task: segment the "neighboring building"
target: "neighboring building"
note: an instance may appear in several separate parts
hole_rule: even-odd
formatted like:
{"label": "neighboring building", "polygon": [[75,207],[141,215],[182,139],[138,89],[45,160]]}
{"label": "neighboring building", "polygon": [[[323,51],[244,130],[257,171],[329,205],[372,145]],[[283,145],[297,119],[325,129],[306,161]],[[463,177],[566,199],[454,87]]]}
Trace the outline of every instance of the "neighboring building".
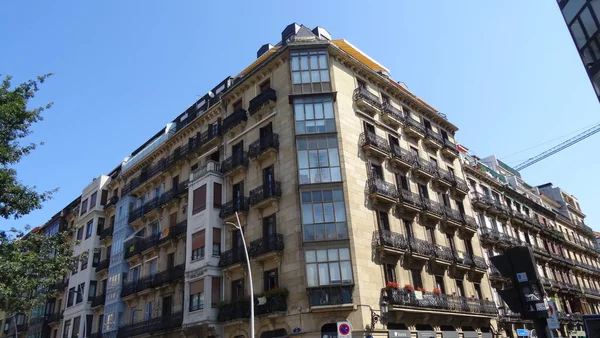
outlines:
{"label": "neighboring building", "polygon": [[[502,253],[505,248],[517,245],[530,246],[533,250],[538,270],[548,298],[555,300],[562,324],[560,332],[556,332],[555,336],[583,336],[582,314],[600,313],[600,264],[592,230],[583,224],[583,215],[575,198],[550,184],[535,187],[528,184],[521,178],[520,174],[493,156],[481,159],[463,153],[461,156],[470,187],[470,197],[480,225],[479,231],[486,258]],[[531,322],[520,319],[520,315],[510,311],[494,290],[494,299],[498,306],[500,313],[499,328],[516,337],[516,328],[534,328]],[[500,286],[506,282],[497,270],[491,266],[489,274],[493,287]],[[568,204],[562,201],[563,196],[569,200]]]}
{"label": "neighboring building", "polygon": [[600,0],[557,0],[564,18],[589,77],[594,87],[596,94],[600,100],[600,35],[598,34],[600,26]]}
{"label": "neighboring building", "polygon": [[600,232],[598,232],[594,231],[594,235],[596,239],[597,247],[600,247]]}
{"label": "neighboring building", "polygon": [[[523,214],[538,212],[549,222],[535,242],[552,241],[559,243],[557,227],[570,230],[569,216],[560,222],[534,188],[490,164],[486,175],[461,161],[454,134],[459,129],[444,116],[391,78],[387,69],[344,40],[333,40],[325,29],[292,24],[283,29],[280,43],[263,45],[257,52],[257,59],[237,76],[227,77],[138,148],[108,175],[97,179],[82,193],[80,210],[65,221],[74,226],[75,255],[87,257],[85,269],[81,261],[59,289],[71,292],[59,295],[52,310],[51,338],[98,337],[125,338],[159,335],[167,337],[230,338],[249,337],[250,297],[256,299],[256,338],[336,336],[336,322],[349,320],[356,336],[430,336],[491,338],[499,324],[510,334],[515,327],[498,322],[498,307],[507,314],[488,279],[488,256],[503,249],[487,239],[496,219],[510,220],[482,207],[478,192],[487,192],[502,202],[501,195],[518,202]],[[565,298],[560,307],[587,313],[598,311],[593,292],[581,302]],[[565,255],[580,262],[586,253],[591,266],[599,266],[586,244],[564,245]],[[583,264],[572,282],[596,290],[596,276]],[[250,258],[252,273],[247,270],[244,241]],[[540,269],[558,269],[550,258],[548,266],[540,264]],[[93,193],[101,200],[90,208]],[[526,223],[515,220],[515,227],[524,228]],[[586,233],[576,237],[588,244]],[[244,237],[233,225],[240,222]],[[552,252],[562,252],[559,246],[552,244]],[[553,202],[555,210],[561,210],[560,202]],[[531,243],[523,232],[522,241]]]}

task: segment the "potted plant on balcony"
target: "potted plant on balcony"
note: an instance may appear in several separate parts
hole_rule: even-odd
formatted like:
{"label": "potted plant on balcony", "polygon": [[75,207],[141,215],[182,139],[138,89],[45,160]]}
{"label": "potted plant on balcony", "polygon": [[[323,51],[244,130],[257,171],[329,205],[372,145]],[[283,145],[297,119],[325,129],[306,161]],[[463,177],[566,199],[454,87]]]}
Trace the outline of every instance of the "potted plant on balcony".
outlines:
{"label": "potted plant on balcony", "polygon": [[423,292],[427,292],[426,291],[425,289],[421,287],[417,287],[417,291]]}
{"label": "potted plant on balcony", "polygon": [[396,282],[387,282],[386,285],[386,289],[398,289],[399,287],[398,283]]}
{"label": "potted plant on balcony", "polygon": [[441,294],[441,290],[438,288],[433,288],[432,292],[437,295],[440,295]]}
{"label": "potted plant on balcony", "polygon": [[413,286],[409,284],[405,284],[404,289],[410,291],[414,291],[414,287]]}

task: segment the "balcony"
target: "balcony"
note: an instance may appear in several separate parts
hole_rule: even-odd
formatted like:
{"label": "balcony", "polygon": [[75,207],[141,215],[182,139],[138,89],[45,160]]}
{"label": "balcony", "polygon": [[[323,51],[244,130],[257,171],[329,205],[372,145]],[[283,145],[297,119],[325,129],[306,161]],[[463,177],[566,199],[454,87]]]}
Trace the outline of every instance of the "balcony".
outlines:
{"label": "balcony", "polygon": [[116,203],[119,201],[119,197],[117,196],[112,196],[107,202],[104,206],[104,210],[107,210],[111,208],[112,207],[116,206]]}
{"label": "balcony", "polygon": [[427,260],[434,255],[433,245],[425,240],[418,239],[413,237],[409,237],[408,242],[410,250],[410,255],[415,258]]}
{"label": "balcony", "polygon": [[307,292],[309,297],[310,307],[320,306],[330,306],[349,305],[353,303],[353,291],[354,285],[346,285],[324,286],[307,288]]}
{"label": "balcony", "polygon": [[444,206],[443,209],[445,222],[457,227],[461,225],[463,222],[463,216],[459,211],[446,206]]}
{"label": "balcony", "polygon": [[142,243],[142,239],[137,237],[128,241],[126,245],[124,243],[125,253],[125,259],[128,259],[132,257],[141,253]]}
{"label": "balcony", "polygon": [[488,209],[490,207],[494,204],[494,202],[490,196],[487,196],[481,193],[474,192],[471,199],[472,205],[476,208],[484,209]]}
{"label": "balcony", "polygon": [[492,243],[498,243],[500,240],[500,233],[498,230],[494,229],[490,229],[486,227],[482,227],[481,230],[480,238],[482,241],[486,241]]}
{"label": "balcony", "polygon": [[124,298],[144,291],[152,288],[161,286],[181,279],[184,277],[185,269],[185,264],[181,264],[155,274],[142,277],[135,281],[130,282],[123,285],[121,293],[121,297]]}
{"label": "balcony", "polygon": [[111,226],[107,228],[106,228],[101,231],[99,235],[99,239],[102,241],[108,238],[112,238],[113,230],[114,232],[114,228],[115,227]]}
{"label": "balcony", "polygon": [[378,203],[390,205],[396,203],[398,199],[398,192],[396,186],[393,184],[377,178],[369,178],[367,185],[369,196],[373,204],[378,204]]}
{"label": "balcony", "polygon": [[92,309],[93,308],[105,305],[106,296],[107,295],[103,294],[95,296],[92,300],[91,305]]}
{"label": "balcony", "polygon": [[269,113],[275,108],[277,99],[276,92],[274,89],[269,88],[264,91],[258,95],[249,102],[249,106],[248,111],[250,115],[258,120],[265,116]]}
{"label": "balcony", "polygon": [[473,268],[477,270],[480,270],[480,272],[485,273],[485,272],[488,268],[488,266],[484,258],[482,257],[477,256],[473,255],[472,258],[473,264]]}
{"label": "balcony", "polygon": [[437,202],[434,201],[427,198],[422,198],[423,204],[423,211],[424,215],[436,221],[437,221],[441,220],[444,216],[445,214],[442,205]]}
{"label": "balcony", "polygon": [[279,135],[275,133],[267,136],[260,137],[260,139],[252,143],[249,147],[248,156],[250,159],[254,159],[260,162],[268,158],[274,158],[279,148]]}
{"label": "balcony", "polygon": [[128,221],[130,224],[134,222],[143,216],[143,206],[141,206],[131,211],[128,218]]}
{"label": "balcony", "polygon": [[444,139],[443,142],[442,150],[441,151],[442,155],[446,157],[451,160],[455,160],[459,156],[459,152],[455,144],[451,141],[447,139]]}
{"label": "balcony", "polygon": [[247,115],[246,110],[242,109],[238,109],[230,114],[230,115],[223,119],[221,128],[222,128],[223,133],[231,132],[232,135],[244,129],[246,124],[247,119]]}
{"label": "balcony", "polygon": [[420,196],[417,194],[404,189],[400,189],[398,206],[402,211],[407,212],[420,212],[423,208],[423,203]]}
{"label": "balcony", "polygon": [[124,338],[147,334],[158,335],[162,332],[175,329],[180,329],[183,321],[183,313],[181,312],[180,312],[159,316],[133,324],[122,326],[118,329],[117,338]]}
{"label": "balcony", "polygon": [[52,323],[58,322],[62,320],[64,316],[64,311],[59,311],[61,312],[57,312],[50,314],[47,315],[47,321],[49,324]]}
{"label": "balcony", "polygon": [[422,139],[425,135],[425,129],[421,124],[421,123],[413,119],[409,116],[405,116],[407,117],[404,120],[404,125],[403,129],[406,135],[418,139]]}
{"label": "balcony", "polygon": [[219,217],[224,221],[230,221],[236,218],[236,212],[244,214],[248,212],[249,208],[248,197],[239,197],[227,202],[221,206],[221,209],[219,213]]}
{"label": "balcony", "polygon": [[225,268],[236,264],[240,264],[241,262],[245,261],[245,253],[243,247],[237,247],[221,252],[220,258],[218,266],[222,268]]}
{"label": "balcony", "polygon": [[156,196],[144,204],[143,211],[143,215],[147,217],[151,217],[151,213],[157,209],[159,207],[160,197]]}
{"label": "balcony", "polygon": [[275,205],[277,201],[281,198],[282,193],[281,188],[281,183],[278,181],[270,181],[250,191],[248,200],[248,204],[253,208],[262,209],[270,205]]}
{"label": "balcony", "polygon": [[471,231],[472,232],[476,232],[479,227],[474,217],[464,214],[462,214],[462,218],[463,218],[462,224],[465,226],[465,230]]}
{"label": "balcony", "polygon": [[411,169],[413,165],[414,161],[414,155],[407,150],[402,148],[398,145],[392,144],[390,148],[391,152],[391,157],[390,162],[393,167],[400,169],[405,172]]}
{"label": "balcony", "polygon": [[383,251],[390,253],[401,254],[405,252],[409,249],[408,243],[405,238],[403,234],[399,233],[392,232],[387,230],[374,231],[374,237],[376,238],[378,250]]}
{"label": "balcony", "polygon": [[404,120],[403,113],[402,111],[396,108],[389,103],[385,102],[382,107],[382,112],[381,117],[382,121],[391,127],[396,129],[402,125]]}
{"label": "balcony", "polygon": [[469,188],[467,184],[464,180],[454,176],[454,183],[453,188],[455,192],[461,194],[462,196],[466,195],[469,191]]}
{"label": "balcony", "polygon": [[354,100],[358,108],[365,113],[369,114],[369,115],[373,116],[382,111],[382,106],[378,96],[372,93],[366,88],[362,87],[357,87],[354,92]]}
{"label": "balcony", "polygon": [[435,181],[439,187],[443,189],[447,189],[453,186],[455,181],[454,176],[453,174],[452,174],[448,171],[439,167],[437,167],[436,174],[434,178]]}
{"label": "balcony", "polygon": [[265,237],[257,239],[251,242],[248,249],[248,253],[251,258],[256,258],[270,254],[275,254],[283,252],[284,248],[284,244],[283,235],[279,233],[274,233],[268,235]]}
{"label": "balcony", "polygon": [[431,129],[426,129],[425,132],[424,142],[423,142],[425,146],[434,151],[436,151],[442,148],[443,142],[442,137],[436,132]]}
{"label": "balcony", "polygon": [[412,308],[422,310],[428,310],[436,312],[463,313],[493,317],[497,316],[497,308],[493,301],[449,295],[427,292],[411,291],[407,289],[385,288],[381,291],[386,294],[390,307],[390,311],[394,311],[395,308]]}
{"label": "balcony", "polygon": [[453,261],[454,259],[452,251],[449,247],[447,247],[439,245],[433,245],[435,261],[438,263],[445,265],[450,265]]}
{"label": "balcony", "polygon": [[425,159],[417,157],[415,157],[415,165],[413,168],[413,174],[428,181],[432,179],[436,174],[437,166]]}
{"label": "balcony", "polygon": [[249,162],[248,153],[244,151],[235,153],[231,156],[223,161],[221,165],[220,172],[226,176],[233,176],[237,174],[245,172],[247,166]]}
{"label": "balcony", "polygon": [[58,291],[58,292],[62,292],[68,287],[69,283],[69,279],[62,279],[64,280],[60,280],[54,285],[54,289]]}
{"label": "balcony", "polygon": [[390,151],[390,147],[388,142],[386,139],[371,132],[365,132],[360,134],[359,142],[363,151],[367,157],[371,156],[376,158],[383,159],[388,158]]}
{"label": "balcony", "polygon": [[107,270],[110,266],[110,258],[108,258],[99,262],[95,269],[96,272],[101,272],[99,271]]}
{"label": "balcony", "polygon": [[167,230],[166,233],[163,232],[161,237],[159,241],[159,245],[178,238],[183,236],[186,234],[187,226],[187,220],[183,220],[175,225],[168,228],[168,232]]}
{"label": "balcony", "polygon": [[[255,295],[255,316],[274,315],[286,312],[288,307],[286,299],[288,291],[284,289],[276,289],[278,290],[273,290],[264,295]],[[220,306],[217,321],[221,322],[225,322],[242,319],[250,319],[250,304],[249,300],[244,299],[242,300],[234,301]],[[264,300],[264,304],[260,304],[256,300]]]}
{"label": "balcony", "polygon": [[456,251],[454,255],[455,260],[455,264],[456,262],[458,268],[462,268],[469,269],[475,264],[469,254],[463,251],[457,250]]}

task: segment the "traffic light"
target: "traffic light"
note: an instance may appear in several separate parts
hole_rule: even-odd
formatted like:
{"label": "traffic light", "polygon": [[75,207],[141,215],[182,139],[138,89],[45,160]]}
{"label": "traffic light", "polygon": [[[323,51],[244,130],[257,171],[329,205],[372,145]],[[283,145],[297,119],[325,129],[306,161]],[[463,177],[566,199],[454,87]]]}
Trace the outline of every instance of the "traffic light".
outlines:
{"label": "traffic light", "polygon": [[544,299],[543,289],[539,281],[539,278],[531,249],[524,246],[519,246],[506,249],[504,254],[496,256],[490,257],[492,264],[497,268],[501,275],[511,280],[513,287],[497,290],[501,297],[512,311],[520,313],[524,319],[530,319],[534,320],[547,318],[548,315]]}

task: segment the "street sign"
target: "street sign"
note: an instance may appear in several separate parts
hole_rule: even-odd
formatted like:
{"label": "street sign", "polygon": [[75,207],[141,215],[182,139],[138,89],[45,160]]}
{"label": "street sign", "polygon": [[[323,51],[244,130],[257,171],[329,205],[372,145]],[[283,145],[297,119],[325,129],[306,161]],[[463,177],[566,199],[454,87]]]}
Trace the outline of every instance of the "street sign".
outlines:
{"label": "street sign", "polygon": [[560,323],[558,317],[558,315],[554,301],[550,300],[548,300],[548,313],[547,324],[549,329],[560,329]]}
{"label": "street sign", "polygon": [[352,331],[351,324],[348,322],[339,322],[337,323],[338,333],[338,338],[352,338]]}
{"label": "street sign", "polygon": [[516,273],[518,283],[519,282],[527,282],[528,280],[526,272]]}
{"label": "street sign", "polygon": [[517,336],[522,337],[529,337],[529,330],[525,329],[517,329]]}

